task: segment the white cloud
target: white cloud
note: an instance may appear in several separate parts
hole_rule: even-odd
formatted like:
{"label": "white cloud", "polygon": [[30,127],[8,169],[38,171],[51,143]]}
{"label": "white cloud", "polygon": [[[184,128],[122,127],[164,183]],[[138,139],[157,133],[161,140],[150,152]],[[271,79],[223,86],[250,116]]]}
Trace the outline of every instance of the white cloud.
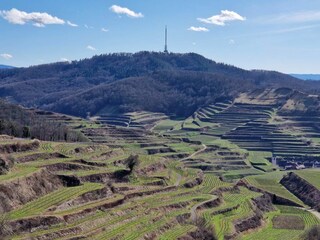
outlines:
{"label": "white cloud", "polygon": [[65,24],[65,21],[57,17],[51,15],[45,12],[39,13],[41,12],[33,12],[29,13],[22,11],[21,11],[14,8],[8,11],[0,11],[0,15],[6,20],[10,23],[15,24],[23,25],[29,22],[31,22],[34,26],[39,27],[43,27],[48,24],[58,24],[62,25]]}
{"label": "white cloud", "polygon": [[198,27],[190,26],[192,27],[188,28],[189,31],[203,32],[207,32],[210,30],[204,27]]}
{"label": "white cloud", "polygon": [[116,5],[114,5],[110,7],[110,10],[115,13],[120,14],[124,14],[128,16],[128,17],[137,18],[141,18],[145,16],[141,13],[137,13],[127,8]]}
{"label": "white cloud", "polygon": [[94,51],[98,50],[96,48],[90,45],[88,45],[87,48],[89,50]]}
{"label": "white cloud", "polygon": [[86,24],[83,26],[87,29],[93,29],[95,28]]}
{"label": "white cloud", "polygon": [[1,57],[7,60],[11,59],[14,57],[12,55],[7,53],[2,53],[4,54],[0,54]]}
{"label": "white cloud", "polygon": [[225,26],[226,24],[226,22],[237,21],[245,21],[246,19],[246,18],[233,11],[226,10],[222,10],[220,14],[221,15],[217,15],[207,18],[198,18],[199,21],[202,22],[209,24],[212,24],[221,26]]}
{"label": "white cloud", "polygon": [[70,61],[66,58],[61,58],[60,61],[63,62],[68,62]]}
{"label": "white cloud", "polygon": [[236,43],[235,40],[231,39],[230,38],[229,43],[230,45],[234,45]]}
{"label": "white cloud", "polygon": [[67,21],[67,24],[72,27],[78,27],[78,25],[74,23],[70,22],[72,21]]}
{"label": "white cloud", "polygon": [[299,23],[312,22],[316,22],[320,21],[320,11],[302,11],[300,12],[291,13],[287,14],[283,14],[275,17],[270,17],[265,21],[268,23]]}
{"label": "white cloud", "polygon": [[109,29],[103,28],[101,28],[101,31],[104,32],[109,32]]}

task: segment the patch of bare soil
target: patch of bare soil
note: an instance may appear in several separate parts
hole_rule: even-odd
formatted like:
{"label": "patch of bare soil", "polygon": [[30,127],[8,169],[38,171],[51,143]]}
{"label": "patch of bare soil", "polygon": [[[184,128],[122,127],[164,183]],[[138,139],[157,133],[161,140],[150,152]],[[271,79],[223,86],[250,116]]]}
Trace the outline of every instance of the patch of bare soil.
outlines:
{"label": "patch of bare soil", "polygon": [[151,155],[162,153],[172,153],[176,152],[172,149],[167,147],[162,147],[164,148],[157,148],[151,149],[147,149],[148,154]]}
{"label": "patch of bare soil", "polygon": [[188,188],[192,188],[196,186],[201,184],[202,183],[204,179],[204,175],[202,171],[198,172],[198,173],[196,178],[189,181],[184,184],[185,187]]}
{"label": "patch of bare soil", "polygon": [[40,144],[41,143],[37,140],[35,140],[29,143],[25,143],[19,142],[6,144],[0,145],[0,152],[1,154],[5,154],[17,152],[22,152],[34,150],[38,148],[39,148]]}
{"label": "patch of bare soil", "polygon": [[281,216],[276,216],[272,219],[273,227],[277,229],[289,229],[300,230],[304,230],[305,226],[303,219],[299,216],[285,215],[279,215]]}
{"label": "patch of bare soil", "polygon": [[82,159],[76,160],[75,160],[71,162],[79,163],[85,165],[92,166],[101,167],[105,167],[108,165],[105,163],[101,163],[88,161]]}
{"label": "patch of bare soil", "polygon": [[50,209],[52,210],[56,210],[60,211],[62,210],[66,210],[70,208],[84,204],[89,202],[98,200],[111,197],[113,194],[112,190],[108,187],[106,187],[104,188],[89,192],[86,193],[81,195],[75,199],[65,202],[54,209]]}
{"label": "patch of bare soil", "polygon": [[46,165],[45,168],[50,171],[54,172],[59,171],[68,171],[85,170],[94,170],[95,168],[91,166],[81,165],[82,164],[66,163],[55,163],[57,164]]}
{"label": "patch of bare soil", "polygon": [[101,183],[108,183],[113,177],[113,173],[96,173],[98,174],[93,174],[85,176],[79,177],[80,180],[84,182],[88,182]]}
{"label": "patch of bare soil", "polygon": [[271,197],[273,205],[274,204],[283,205],[299,207],[304,207],[290,200],[279,196],[275,194],[258,188],[249,184],[246,180],[243,179],[237,182],[237,186],[243,186],[247,188],[252,191],[257,192],[263,193],[268,195]]}
{"label": "patch of bare soil", "polygon": [[36,172],[29,176],[0,184],[0,213],[8,212],[16,208],[51,192],[63,187],[63,184],[59,177],[45,170],[41,170]]}
{"label": "patch of bare soil", "polygon": [[0,155],[0,175],[4,175],[5,174],[14,166],[15,160],[12,156],[4,155]]}
{"label": "patch of bare soil", "polygon": [[63,229],[59,231],[48,233],[40,236],[27,238],[24,239],[28,240],[45,240],[60,239],[67,236],[72,234],[73,235],[80,234],[82,230],[80,227],[73,227],[71,228]]}
{"label": "patch of bare soil", "polygon": [[236,231],[236,235],[242,232],[248,231],[248,230],[257,228],[261,226],[263,222],[263,216],[262,212],[258,209],[254,209],[253,211],[254,213],[253,215],[249,217],[244,219],[240,219],[233,223]]}
{"label": "patch of bare soil", "polygon": [[137,169],[136,172],[140,175],[146,175],[151,174],[156,172],[161,171],[167,168],[166,166],[163,162],[159,161],[159,162],[151,164],[143,168]]}
{"label": "patch of bare soil", "polygon": [[290,173],[283,177],[280,183],[296,196],[300,199],[306,204],[314,208],[319,211],[320,209],[320,191],[315,187],[305,180],[296,174],[292,172],[290,172]]}
{"label": "patch of bare soil", "polygon": [[0,135],[0,140],[11,140],[15,138],[13,136],[5,135]]}
{"label": "patch of bare soil", "polygon": [[8,222],[6,225],[8,229],[7,234],[11,233],[18,234],[31,232],[35,230],[46,229],[53,225],[59,224],[64,222],[63,218],[59,218],[54,216],[40,216],[38,217],[37,217],[22,219],[17,220]]}
{"label": "patch of bare soil", "polygon": [[73,152],[73,153],[78,154],[92,153],[99,149],[99,147],[95,146],[88,146],[84,147],[79,147],[74,149]]}

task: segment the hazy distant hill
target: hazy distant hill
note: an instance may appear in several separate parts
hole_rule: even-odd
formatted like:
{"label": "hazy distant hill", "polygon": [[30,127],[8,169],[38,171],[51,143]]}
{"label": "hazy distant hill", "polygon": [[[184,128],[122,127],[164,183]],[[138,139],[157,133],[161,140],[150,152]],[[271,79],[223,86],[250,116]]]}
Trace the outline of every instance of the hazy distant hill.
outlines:
{"label": "hazy distant hill", "polygon": [[306,80],[320,80],[320,74],[290,74],[290,75],[299,79]]}
{"label": "hazy distant hill", "polygon": [[4,65],[0,65],[0,69],[11,69],[15,67]]}
{"label": "hazy distant hill", "polygon": [[133,54],[112,54],[96,56],[90,59],[86,59],[69,63],[57,63],[9,70],[0,72],[0,97],[4,97],[21,104],[85,117],[88,112],[95,114],[104,109],[111,109],[117,112],[144,110],[184,116],[190,115],[200,106],[214,102],[218,99],[232,98],[236,97],[238,93],[260,88],[292,87],[301,90],[320,89],[320,84],[310,84],[290,76],[276,72],[262,71],[248,71],[232,66],[215,62],[197,54],[169,54],[150,52],[141,52]]}

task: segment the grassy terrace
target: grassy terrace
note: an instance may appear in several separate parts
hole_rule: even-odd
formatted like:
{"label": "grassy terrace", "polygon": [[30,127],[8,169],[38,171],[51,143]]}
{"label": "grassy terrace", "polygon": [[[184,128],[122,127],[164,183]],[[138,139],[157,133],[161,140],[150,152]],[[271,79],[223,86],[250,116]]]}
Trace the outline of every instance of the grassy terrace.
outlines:
{"label": "grassy terrace", "polygon": [[320,190],[320,179],[319,177],[320,173],[319,169],[311,169],[313,170],[308,170],[298,171],[294,172],[304,179]]}
{"label": "grassy terrace", "polygon": [[11,219],[17,219],[26,217],[30,217],[38,215],[41,215],[47,211],[50,207],[58,205],[64,202],[77,197],[82,194],[91,191],[99,189],[103,187],[103,185],[94,183],[86,183],[83,185],[78,187],[68,188],[64,188],[52,193],[46,195],[40,198],[25,205],[21,208],[10,212],[9,217]]}
{"label": "grassy terrace", "polygon": [[[225,236],[233,233],[234,231],[233,222],[239,219],[245,218],[250,216],[253,214],[252,209],[251,199],[261,195],[258,193],[252,192],[244,188],[240,188],[240,192],[227,192],[223,194],[224,203],[220,206],[212,209],[203,211],[203,215],[206,221],[206,225],[211,225],[215,228],[217,239],[225,239]],[[231,209],[224,212],[226,213],[216,214],[219,211],[221,211],[225,209]]]}
{"label": "grassy terrace", "polygon": [[276,172],[266,173],[262,175],[246,177],[246,179],[250,185],[254,186],[261,189],[275,194],[279,196],[290,200],[300,205],[304,206],[304,205],[296,196],[291,193],[284,187],[279,183],[281,179],[286,173],[287,172],[282,172],[278,171]]}

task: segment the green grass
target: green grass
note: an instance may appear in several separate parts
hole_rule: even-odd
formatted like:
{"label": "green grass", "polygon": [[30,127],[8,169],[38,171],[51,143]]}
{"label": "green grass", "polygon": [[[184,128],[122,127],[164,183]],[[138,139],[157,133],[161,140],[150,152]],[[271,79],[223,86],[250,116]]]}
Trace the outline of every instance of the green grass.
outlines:
{"label": "green grass", "polygon": [[248,160],[249,160],[251,164],[256,165],[265,165],[269,166],[272,164],[265,158],[272,157],[272,153],[270,152],[256,152],[250,151],[249,153]]}
{"label": "green grass", "polygon": [[202,146],[187,144],[189,143],[180,142],[182,143],[171,143],[166,145],[174,150],[174,151],[179,152],[187,152],[191,154],[192,153],[202,148]]}
{"label": "green grass", "polygon": [[177,225],[165,232],[157,239],[162,240],[170,240],[177,239],[182,236],[186,235],[187,233],[192,231],[196,229],[197,228],[193,225],[183,225],[177,224]]}
{"label": "green grass", "polygon": [[39,169],[33,166],[29,166],[24,164],[17,164],[5,175],[0,175],[0,183],[2,183],[6,181],[11,181],[16,179],[19,178],[25,177],[39,170]]}
{"label": "green grass", "polygon": [[147,224],[148,217],[146,216],[142,217],[133,217],[133,218],[126,221],[123,221],[110,229],[111,230],[105,231],[99,235],[94,237],[94,239],[99,240],[111,239],[121,234],[123,238],[124,233],[128,233],[128,229],[131,229],[131,231],[134,231],[135,227],[140,223],[144,223]]}
{"label": "green grass", "polygon": [[276,205],[277,209],[279,209],[281,214],[290,215],[294,215],[299,216],[304,220],[306,227],[307,228],[320,224],[320,220],[315,216],[311,213],[303,209],[298,208],[289,206]]}
{"label": "green grass", "polygon": [[210,193],[215,189],[221,187],[225,187],[231,185],[228,183],[222,182],[218,177],[213,175],[214,174],[205,174],[204,176],[204,180],[201,186],[202,187],[201,192],[206,193]]}
{"label": "green grass", "polygon": [[[206,211],[204,214],[207,224],[214,226],[217,237],[219,240],[223,240],[225,235],[231,234],[233,231],[233,222],[239,219],[245,218],[253,214],[252,210],[251,199],[257,197],[261,195],[260,193],[253,192],[245,188],[241,187],[239,192],[226,192],[222,195],[224,200],[223,204],[215,208]],[[213,212],[233,207],[237,207],[235,209],[221,214],[216,215],[212,215],[212,211]]]}
{"label": "green grass", "polygon": [[320,169],[306,169],[308,170],[295,171],[296,174],[300,176],[300,177],[304,179],[314,186],[319,190],[320,190]]}
{"label": "green grass", "polygon": [[227,180],[239,179],[247,176],[254,175],[259,175],[264,174],[261,171],[253,168],[249,168],[247,169],[232,170],[225,172],[227,173],[223,174],[224,178],[229,179]]}
{"label": "green grass", "polygon": [[173,130],[177,130],[181,129],[181,123],[182,125],[183,121],[170,120],[170,119],[168,120],[163,120],[159,122],[153,130],[156,132],[159,132]]}
{"label": "green grass", "polygon": [[49,207],[57,206],[62,203],[69,200],[77,197],[84,193],[102,188],[103,188],[103,185],[95,183],[86,183],[82,185],[77,187],[63,188],[51,193],[39,198],[39,199],[30,202],[26,204],[20,208],[9,213],[9,219],[16,219],[33,216],[41,214],[45,212]]}
{"label": "green grass", "polygon": [[263,190],[273,193],[279,196],[290,200],[302,206],[304,206],[303,202],[291,193],[284,187],[279,183],[282,178],[286,173],[287,172],[281,171],[275,171],[277,172],[265,173],[264,175],[252,176],[246,177],[246,180],[252,185]]}

